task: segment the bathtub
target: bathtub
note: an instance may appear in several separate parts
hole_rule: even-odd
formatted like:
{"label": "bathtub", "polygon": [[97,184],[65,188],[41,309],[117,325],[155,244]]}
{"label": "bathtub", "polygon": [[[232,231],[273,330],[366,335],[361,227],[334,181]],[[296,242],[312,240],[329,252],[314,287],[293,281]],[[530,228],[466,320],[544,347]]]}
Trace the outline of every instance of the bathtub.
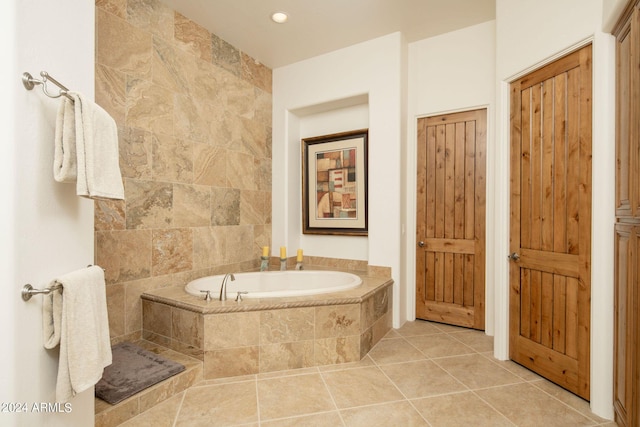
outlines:
{"label": "bathtub", "polygon": [[[362,282],[361,278],[354,274],[336,271],[314,270],[293,270],[291,271],[279,271],[235,273],[235,281],[228,279],[227,284],[227,296],[231,299],[235,298],[238,292],[248,292],[241,297],[248,298],[292,297],[337,292],[358,287]],[[212,298],[217,299],[219,295],[222,282],[225,275],[206,276],[192,281],[185,286],[185,291],[191,295],[202,297],[204,291],[210,291]]]}

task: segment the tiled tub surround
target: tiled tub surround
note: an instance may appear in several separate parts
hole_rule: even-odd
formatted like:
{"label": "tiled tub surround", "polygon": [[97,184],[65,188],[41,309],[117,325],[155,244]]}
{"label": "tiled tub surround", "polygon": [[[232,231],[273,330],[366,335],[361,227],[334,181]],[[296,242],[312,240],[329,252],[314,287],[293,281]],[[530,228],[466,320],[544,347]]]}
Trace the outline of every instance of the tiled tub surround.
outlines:
{"label": "tiled tub surround", "polygon": [[392,280],[387,277],[377,277],[360,274],[363,284],[358,288],[337,293],[300,297],[257,299],[246,299],[239,303],[232,298],[226,301],[209,301],[187,294],[182,287],[171,287],[149,291],[143,294],[143,338],[203,361],[203,379],[212,379],[358,361],[391,329]]}

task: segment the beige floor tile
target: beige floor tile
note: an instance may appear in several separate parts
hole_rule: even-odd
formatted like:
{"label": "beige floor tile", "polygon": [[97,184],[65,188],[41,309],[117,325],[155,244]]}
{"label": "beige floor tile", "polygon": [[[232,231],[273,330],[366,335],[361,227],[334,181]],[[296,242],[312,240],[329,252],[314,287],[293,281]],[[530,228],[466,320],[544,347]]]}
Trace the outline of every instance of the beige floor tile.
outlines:
{"label": "beige floor tile", "polygon": [[258,418],[256,389],[255,382],[242,382],[198,387],[193,387],[187,390],[176,423],[176,427],[185,426],[193,427],[198,426],[218,426],[257,422]]}
{"label": "beige floor tile", "polygon": [[435,326],[437,324],[430,322],[421,320],[417,319],[419,320],[405,322],[401,328],[395,330],[399,335],[404,336],[426,335],[431,334],[443,332]]}
{"label": "beige floor tile", "polygon": [[260,426],[263,427],[335,427],[344,426],[341,416],[337,411],[329,412],[297,417],[261,422]]}
{"label": "beige floor tile", "polygon": [[423,418],[412,406],[408,401],[401,401],[344,410],[340,411],[346,427],[384,427],[395,426],[410,427],[429,426]]}
{"label": "beige floor tile", "polygon": [[476,391],[477,394],[519,427],[537,426],[554,427],[563,427],[570,426],[574,427],[595,425],[594,421],[586,417],[529,383],[522,383],[513,385]]}
{"label": "beige floor tile", "polygon": [[317,367],[320,372],[325,372],[336,371],[354,368],[372,366],[376,364],[369,355],[367,355],[359,361],[355,362],[351,362],[332,365],[323,365]]}
{"label": "beige floor tile", "polygon": [[403,338],[396,339],[391,339],[378,342],[368,354],[375,362],[379,364],[404,362],[407,361],[425,359],[425,355],[410,344]]}
{"label": "beige floor tile", "polygon": [[394,385],[383,373],[378,367],[366,367],[347,370],[321,373],[337,406],[340,409],[348,408],[358,406],[375,404],[403,399],[402,395]]}
{"label": "beige floor tile", "polygon": [[492,353],[482,353],[482,355],[492,362],[514,374],[526,381],[532,381],[542,379],[539,375],[525,367],[514,362],[510,360],[501,361],[495,358]]}
{"label": "beige floor tile", "polygon": [[434,362],[469,388],[474,389],[504,385],[522,382],[523,379],[513,374],[487,359],[483,355],[476,354],[434,359]]}
{"label": "beige floor tile", "polygon": [[443,332],[450,333],[455,333],[471,331],[474,329],[469,328],[451,325],[443,323],[431,322],[431,324],[437,328],[439,330]]}
{"label": "beige floor tile", "polygon": [[486,335],[484,331],[472,330],[467,331],[455,333],[450,335],[454,338],[460,341],[474,350],[478,352],[488,352],[493,351],[494,347],[494,341],[492,336]]}
{"label": "beige floor tile", "polygon": [[530,382],[535,386],[576,410],[587,417],[599,423],[605,423],[607,420],[597,416],[591,412],[589,402],[572,393],[549,381],[544,379],[540,379],[542,380]]}
{"label": "beige floor tile", "polygon": [[472,392],[464,392],[460,393],[412,400],[413,404],[416,408],[429,423],[433,427],[492,427],[513,426],[515,425],[495,410]]}
{"label": "beige floor tile", "polygon": [[183,392],[172,397],[157,405],[152,408],[120,425],[122,427],[146,427],[152,425],[155,427],[172,427],[174,423],[182,402],[185,393]]}
{"label": "beige floor tile", "polygon": [[404,395],[408,399],[453,393],[467,390],[467,388],[453,377],[439,367],[434,362],[427,360],[408,362],[398,364],[384,365],[380,366],[380,368],[400,390]]}
{"label": "beige floor tile", "polygon": [[428,357],[431,358],[443,357],[468,354],[472,354],[476,352],[470,347],[453,338],[447,334],[440,333],[433,335],[417,336],[407,337],[406,340]]}
{"label": "beige floor tile", "polygon": [[382,339],[382,340],[386,339],[395,338],[400,338],[401,336],[402,335],[398,334],[396,329],[391,329]]}
{"label": "beige floor tile", "polygon": [[320,374],[310,374],[306,375],[291,376],[257,380],[260,414],[261,420],[267,420],[297,416],[336,410],[334,403]]}

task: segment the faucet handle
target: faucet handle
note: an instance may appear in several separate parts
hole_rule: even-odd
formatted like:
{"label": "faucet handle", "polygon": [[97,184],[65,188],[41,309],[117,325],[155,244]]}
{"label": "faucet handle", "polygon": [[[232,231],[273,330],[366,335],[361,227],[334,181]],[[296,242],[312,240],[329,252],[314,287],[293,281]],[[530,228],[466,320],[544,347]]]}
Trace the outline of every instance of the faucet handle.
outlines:
{"label": "faucet handle", "polygon": [[205,298],[204,296],[205,301],[211,301],[212,299],[210,292],[212,291],[208,290],[202,290],[199,292],[204,293],[206,293]]}
{"label": "faucet handle", "polygon": [[242,294],[248,294],[248,291],[238,291],[237,294],[237,296],[235,300],[237,302],[241,302],[242,300]]}

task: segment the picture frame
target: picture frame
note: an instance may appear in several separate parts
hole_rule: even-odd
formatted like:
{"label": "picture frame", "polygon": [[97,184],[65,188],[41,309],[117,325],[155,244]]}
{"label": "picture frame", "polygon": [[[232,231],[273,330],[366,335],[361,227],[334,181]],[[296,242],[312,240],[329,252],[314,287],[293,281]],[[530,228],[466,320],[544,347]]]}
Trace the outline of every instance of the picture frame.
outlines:
{"label": "picture frame", "polygon": [[302,139],[302,202],[303,234],[312,234],[367,236],[368,232],[368,128],[351,131]]}

